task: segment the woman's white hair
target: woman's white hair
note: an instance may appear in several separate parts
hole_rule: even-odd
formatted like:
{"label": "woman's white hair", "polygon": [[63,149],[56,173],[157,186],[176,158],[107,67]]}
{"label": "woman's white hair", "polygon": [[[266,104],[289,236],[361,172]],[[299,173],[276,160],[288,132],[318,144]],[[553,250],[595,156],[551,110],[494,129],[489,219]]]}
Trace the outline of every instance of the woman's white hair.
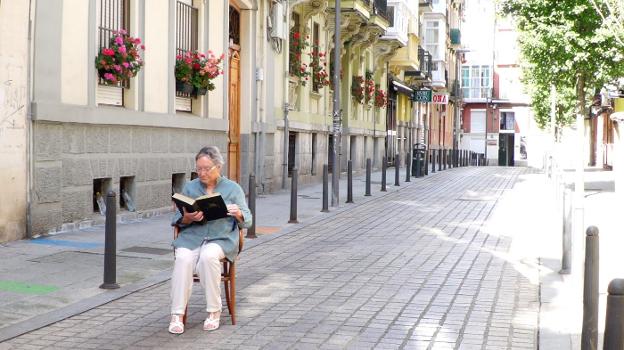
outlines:
{"label": "woman's white hair", "polygon": [[215,165],[223,166],[224,162],[223,156],[222,156],[218,147],[214,146],[206,146],[208,147],[203,147],[197,154],[195,158],[196,162],[199,158],[204,157],[208,157],[212,162]]}

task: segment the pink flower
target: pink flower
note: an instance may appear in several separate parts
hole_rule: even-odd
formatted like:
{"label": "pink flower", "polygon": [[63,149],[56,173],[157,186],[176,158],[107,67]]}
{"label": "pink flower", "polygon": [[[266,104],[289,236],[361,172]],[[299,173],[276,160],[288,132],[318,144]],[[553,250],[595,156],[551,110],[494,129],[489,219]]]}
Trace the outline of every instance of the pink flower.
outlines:
{"label": "pink flower", "polygon": [[118,52],[122,54],[126,54],[127,50],[126,52],[126,48],[125,46],[121,46],[118,48]]}
{"label": "pink flower", "polygon": [[142,50],[145,50],[145,45],[142,45],[140,46]]}
{"label": "pink flower", "polygon": [[115,65],[113,66],[115,70],[119,72],[120,70],[121,72],[121,66],[119,65]]}
{"label": "pink flower", "polygon": [[104,75],[104,79],[108,80],[112,82],[116,82],[116,80],[113,74],[109,73],[105,73]]}
{"label": "pink flower", "polygon": [[105,48],[102,50],[102,54],[106,56],[114,56],[115,54],[114,50],[113,50],[109,48]]}
{"label": "pink flower", "polygon": [[136,38],[134,41],[135,44],[140,44],[141,43],[141,39],[140,38]]}
{"label": "pink flower", "polygon": [[115,37],[115,40],[114,40],[117,45],[122,45],[123,43],[123,37],[119,36]]}
{"label": "pink flower", "polygon": [[129,68],[130,64],[127,62],[123,62],[122,64],[125,68]]}

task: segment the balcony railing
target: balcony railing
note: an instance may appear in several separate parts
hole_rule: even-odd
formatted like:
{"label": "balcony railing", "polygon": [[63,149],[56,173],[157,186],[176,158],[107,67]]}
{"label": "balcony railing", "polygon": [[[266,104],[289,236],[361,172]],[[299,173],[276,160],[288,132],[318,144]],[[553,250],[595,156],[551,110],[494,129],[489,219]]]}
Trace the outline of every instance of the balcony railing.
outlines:
{"label": "balcony railing", "polygon": [[458,79],[455,79],[449,84],[451,88],[450,91],[451,96],[455,98],[461,98],[461,91],[460,84]]}
{"label": "balcony railing", "polygon": [[490,97],[490,93],[491,89],[490,87],[469,87],[465,86],[461,88],[462,92],[462,95],[464,99],[485,99]]}
{"label": "balcony railing", "polygon": [[429,80],[432,76],[432,55],[421,47],[420,46],[418,50],[419,66],[420,72]]}

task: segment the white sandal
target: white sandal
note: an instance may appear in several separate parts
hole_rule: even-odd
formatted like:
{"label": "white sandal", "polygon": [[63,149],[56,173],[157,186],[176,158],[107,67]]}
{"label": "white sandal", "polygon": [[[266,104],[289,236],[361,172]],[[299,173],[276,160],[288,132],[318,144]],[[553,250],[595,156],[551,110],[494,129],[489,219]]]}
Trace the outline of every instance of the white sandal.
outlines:
{"label": "white sandal", "polygon": [[218,329],[220,324],[220,312],[214,312],[210,313],[208,318],[204,321],[203,328],[206,331],[212,331]]}
{"label": "white sandal", "polygon": [[173,334],[182,334],[184,331],[184,325],[182,321],[182,315],[172,315],[172,317],[169,326],[168,331]]}

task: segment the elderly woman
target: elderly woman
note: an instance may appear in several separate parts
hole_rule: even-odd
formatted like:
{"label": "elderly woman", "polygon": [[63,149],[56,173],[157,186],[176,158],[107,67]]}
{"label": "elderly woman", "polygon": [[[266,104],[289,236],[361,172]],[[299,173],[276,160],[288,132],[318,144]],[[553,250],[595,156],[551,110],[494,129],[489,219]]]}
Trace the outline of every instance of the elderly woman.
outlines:
{"label": "elderly woman", "polygon": [[236,258],[238,246],[239,228],[251,227],[252,217],[245,200],[244,192],[237,183],[221,176],[220,172],[224,163],[223,158],[217,147],[203,147],[195,157],[198,178],[187,183],[184,187],[182,193],[187,196],[194,198],[215,192],[220,193],[227,205],[229,217],[202,223],[203,215],[202,211],[181,213],[177,211],[171,224],[180,227],[180,233],[173,243],[175,250],[175,260],[172,279],[170,333],[179,334],[185,332],[182,320],[191,292],[193,283],[193,273],[196,269],[205,292],[208,316],[203,325],[203,330],[213,330],[218,329],[222,304],[220,291],[221,269],[220,259],[225,258],[232,261]]}

